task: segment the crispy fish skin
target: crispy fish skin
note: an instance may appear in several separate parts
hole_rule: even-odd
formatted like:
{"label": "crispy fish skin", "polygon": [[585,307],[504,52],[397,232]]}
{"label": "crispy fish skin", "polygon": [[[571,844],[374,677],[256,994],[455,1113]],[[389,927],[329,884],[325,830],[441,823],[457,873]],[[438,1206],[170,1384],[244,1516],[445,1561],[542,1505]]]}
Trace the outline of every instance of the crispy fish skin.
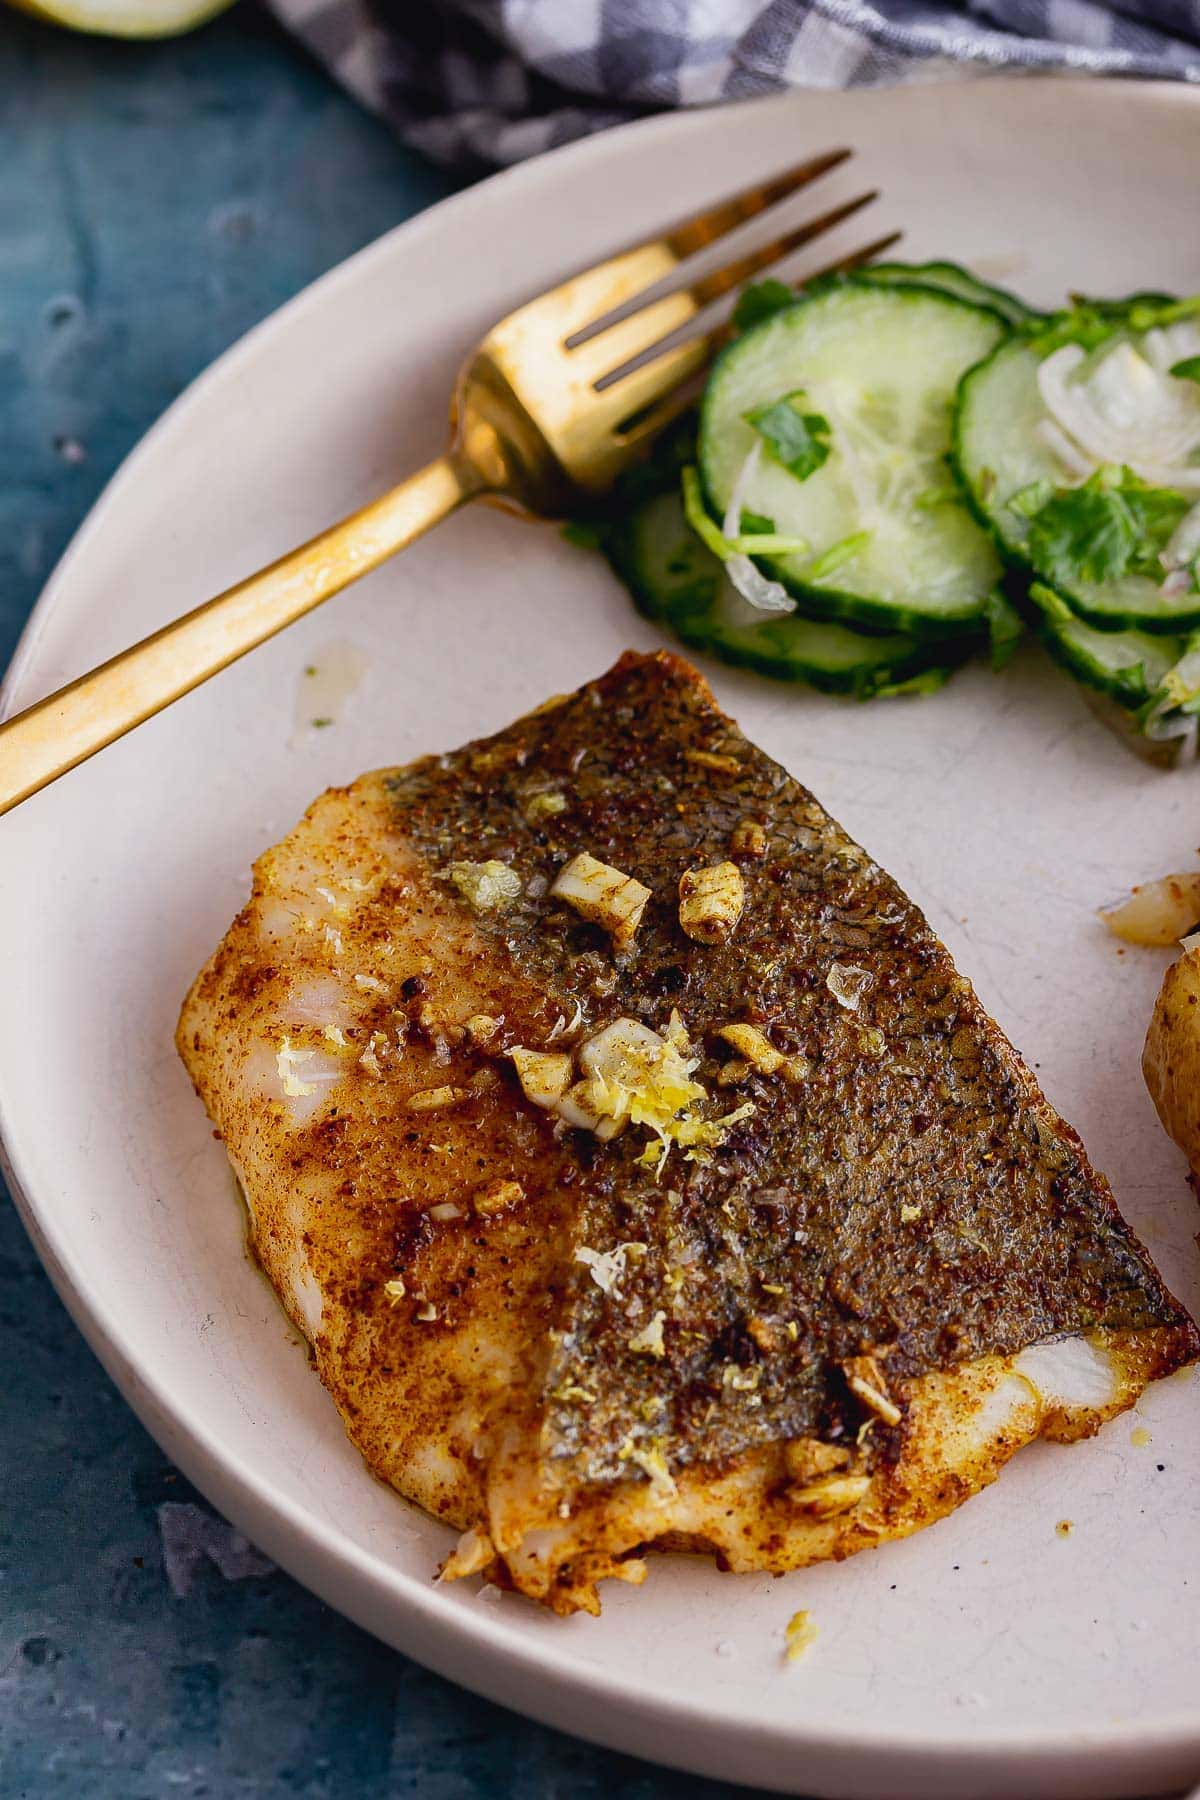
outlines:
{"label": "crispy fish skin", "polygon": [[[912,904],[797,783],[742,737],[689,665],[665,655],[623,658],[607,676],[485,741],[328,793],[256,868],[253,897],[184,1003],[178,1047],[238,1169],[252,1213],[252,1241],[372,1469],[466,1534],[447,1573],[483,1571],[561,1611],[596,1610],[599,1577],[640,1578],[642,1546],[708,1548],[725,1567],[782,1570],[908,1533],[961,1503],[1032,1436],[1083,1436],[1200,1350],[1195,1326],[1168,1293],[1084,1153]],[[610,1144],[559,1126],[523,1098],[506,1052],[571,1047],[621,1016],[661,1029],[675,1007],[692,1038],[708,1117],[742,1112],[695,1161],[676,1149],[659,1172],[643,1165],[647,1133],[631,1128]],[[559,869],[584,850],[652,890],[632,943],[623,949],[548,892]],[[728,942],[697,943],[678,924],[680,878],[738,856],[746,903]],[[498,905],[473,905],[450,871],[465,864],[515,870],[521,889]],[[729,1024],[751,1024],[786,1061],[791,1080],[748,1063],[730,1079]],[[593,1261],[625,1245],[606,1282]]]}

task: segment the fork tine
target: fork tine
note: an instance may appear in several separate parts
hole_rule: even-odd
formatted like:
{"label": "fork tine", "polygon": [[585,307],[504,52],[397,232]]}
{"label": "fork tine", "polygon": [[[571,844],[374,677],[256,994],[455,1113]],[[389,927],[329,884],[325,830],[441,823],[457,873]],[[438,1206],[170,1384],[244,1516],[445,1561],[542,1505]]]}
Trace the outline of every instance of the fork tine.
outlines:
{"label": "fork tine", "polygon": [[825,234],[878,198],[879,190],[872,190],[833,208],[817,218],[798,226],[698,280],[684,290],[699,309],[820,236]]}
{"label": "fork tine", "polygon": [[663,235],[680,258],[690,255],[726,234],[736,226],[751,219],[822,177],[849,159],[853,153],[850,148],[839,148],[812,158],[767,181],[755,183],[676,226]]}
{"label": "fork tine", "polygon": [[[635,356],[628,357],[594,382],[596,394],[607,394],[612,388],[623,385],[635,375],[653,384],[656,372],[661,384],[675,373],[668,359],[684,349],[695,350],[701,346],[707,359],[732,335],[732,324],[728,318],[705,334],[689,339],[682,336],[685,326],[676,319],[666,333]],[[795,285],[799,291],[809,283],[839,273],[847,273],[870,262],[894,246],[904,234],[897,229],[812,271]],[[639,416],[629,437],[622,433],[623,441],[632,442],[652,435]],[[852,212],[876,196],[868,195],[848,208]],[[676,396],[673,389],[665,395],[664,404],[671,407]],[[624,411],[627,418],[635,411],[632,404]],[[668,412],[662,421],[666,423],[673,414]],[[727,271],[718,271],[715,280]],[[747,278],[741,273],[734,280]],[[716,293],[727,291],[728,284]],[[778,256],[788,253],[777,249]]]}
{"label": "fork tine", "polygon": [[806,283],[838,273],[848,273],[873,261],[898,243],[904,235],[902,230],[895,230],[874,241],[822,267],[806,277]]}
{"label": "fork tine", "polygon": [[[811,158],[773,178],[753,184],[657,235],[621,252],[601,266],[623,274],[627,264],[630,272],[643,270],[646,260],[658,254],[669,266],[688,257],[835,169],[854,155],[850,148],[839,148]],[[564,347],[569,349],[581,345],[606,328],[609,315],[620,309],[615,298],[610,305],[565,338]],[[636,297],[636,288],[629,288],[624,303]]]}
{"label": "fork tine", "polygon": [[[605,370],[594,377],[593,385],[598,393],[620,380],[635,356],[651,360],[659,347],[668,348],[667,338],[681,330],[702,308],[841,224],[879,197],[876,189],[844,203],[758,247],[685,288],[676,289],[625,316],[615,329],[621,332]],[[591,351],[604,353],[606,345],[603,339]]]}

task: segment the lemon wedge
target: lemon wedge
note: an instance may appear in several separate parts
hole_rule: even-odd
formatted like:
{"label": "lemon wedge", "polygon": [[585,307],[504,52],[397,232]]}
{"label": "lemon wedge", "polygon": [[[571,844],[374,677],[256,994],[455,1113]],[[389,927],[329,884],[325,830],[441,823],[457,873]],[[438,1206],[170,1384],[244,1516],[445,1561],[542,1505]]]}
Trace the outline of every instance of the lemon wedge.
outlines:
{"label": "lemon wedge", "polygon": [[32,15],[78,32],[126,38],[163,38],[181,34],[208,21],[231,4],[231,0],[9,0],[11,4]]}

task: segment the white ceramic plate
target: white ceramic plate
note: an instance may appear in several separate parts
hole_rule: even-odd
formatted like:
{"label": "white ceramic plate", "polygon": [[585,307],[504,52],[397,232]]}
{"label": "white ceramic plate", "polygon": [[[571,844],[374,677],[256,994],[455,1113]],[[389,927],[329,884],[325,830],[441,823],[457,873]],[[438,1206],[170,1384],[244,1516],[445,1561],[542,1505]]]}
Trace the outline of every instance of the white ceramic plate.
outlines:
{"label": "white ceramic plate", "polygon": [[[245,1260],[229,1174],[171,1046],[178,1000],[242,900],[250,863],[326,784],[471,737],[605,668],[625,645],[658,642],[596,560],[544,530],[476,509],[4,821],[0,919],[0,1106],[7,1157],[31,1233],[76,1319],[143,1420],[201,1488],[291,1572],[381,1637],[473,1688],[569,1730],[680,1766],[796,1793],[860,1796],[1119,1796],[1181,1787],[1200,1770],[1195,1573],[1200,1541],[1200,1455],[1195,1382],[1177,1376],[1088,1445],[1025,1452],[994,1488],[916,1540],[783,1580],[718,1575],[704,1560],[659,1559],[641,1592],[613,1587],[600,1620],[554,1621],[519,1600],[430,1585],[450,1536],[368,1477],[263,1282]],[[950,255],[1050,303],[1067,288],[1200,287],[1193,223],[1200,98],[1176,88],[996,81],[886,93],[812,94],[648,122],[516,170],[433,209],[324,279],[224,358],[172,409],[115,480],[54,577],[22,643],[5,697],[17,708],[283,550],[438,448],[451,377],[463,347],[512,303],[641,231],[818,148],[851,141],[861,153],[825,190],[831,199],[869,182],[887,190],[871,229],[904,224],[911,256]],[[1162,964],[1153,953],[1120,955],[1092,909],[1141,877],[1195,863],[1197,775],[1148,772],[1103,734],[1068,683],[1030,651],[1001,679],[969,671],[933,700],[859,707],[710,670],[746,731],[808,783],[920,902],[1103,1167],[1176,1292],[1197,1301],[1196,1208],[1139,1080],[1138,1050]],[[290,745],[300,669],[336,637],[363,647],[371,668],[341,725]],[[785,1669],[780,1629],[801,1605],[819,1622],[817,1648]]]}

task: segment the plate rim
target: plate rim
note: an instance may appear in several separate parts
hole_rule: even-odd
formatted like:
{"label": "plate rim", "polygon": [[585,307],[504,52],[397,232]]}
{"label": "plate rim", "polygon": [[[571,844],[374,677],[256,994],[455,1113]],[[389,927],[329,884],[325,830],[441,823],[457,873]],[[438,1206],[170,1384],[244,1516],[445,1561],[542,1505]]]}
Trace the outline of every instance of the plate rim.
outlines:
{"label": "plate rim", "polygon": [[[723,1762],[730,1780],[747,1750],[816,1754],[854,1783],[860,1776],[848,1764],[883,1758],[893,1774],[915,1775],[924,1761],[969,1755],[977,1778],[1011,1773],[1014,1758],[1040,1763],[1039,1780],[1105,1756],[1116,1771],[1127,1762],[1200,1758],[1200,1713],[1178,1712],[1149,1726],[1109,1723],[1057,1732],[1048,1726],[970,1727],[955,1737],[891,1725],[875,1736],[861,1718],[843,1730],[834,1722],[766,1725],[683,1695],[642,1694],[556,1637],[515,1639],[502,1619],[442,1604],[435,1590],[342,1534],[225,1450],[216,1434],[186,1416],[154,1368],[141,1368],[124,1347],[118,1318],[55,1226],[55,1206],[35,1201],[0,1072],[0,1164],[25,1230],[73,1321],[135,1414],[199,1489],[236,1523],[253,1514],[254,1536],[295,1579],[418,1662],[523,1714],[590,1741],[628,1752],[621,1718],[654,1726],[656,1748],[636,1752],[673,1767],[710,1774]],[[499,188],[510,194],[565,175],[577,164],[603,159],[614,142],[640,138],[649,150],[656,138],[695,128],[707,107],[661,112],[585,138],[498,172],[430,205],[339,262],[253,326],[190,381],[119,464],[67,544],[30,613],[0,684],[0,721],[39,696],[21,694],[29,671],[64,594],[108,514],[211,383],[228,377],[282,321],[294,319],[358,278],[364,267],[417,245],[423,234],[439,230],[442,214],[486,207]],[[1130,105],[1200,109],[1200,90],[1173,81],[1131,82],[1112,77],[1087,80],[1088,92]],[[341,1570],[390,1600],[404,1624],[393,1636],[370,1621],[364,1598],[329,1591]],[[722,115],[793,107],[805,89],[722,104]],[[596,1703],[596,1727],[563,1724],[555,1695],[567,1706],[582,1698]],[[1030,76],[991,76],[984,105],[1030,86]],[[488,1667],[495,1658],[539,1683],[513,1699],[512,1687]],[[1048,107],[1057,91],[1084,86],[1076,75],[1038,76]],[[907,89],[856,90],[877,105]],[[672,1731],[672,1743],[657,1747],[664,1727]]]}

